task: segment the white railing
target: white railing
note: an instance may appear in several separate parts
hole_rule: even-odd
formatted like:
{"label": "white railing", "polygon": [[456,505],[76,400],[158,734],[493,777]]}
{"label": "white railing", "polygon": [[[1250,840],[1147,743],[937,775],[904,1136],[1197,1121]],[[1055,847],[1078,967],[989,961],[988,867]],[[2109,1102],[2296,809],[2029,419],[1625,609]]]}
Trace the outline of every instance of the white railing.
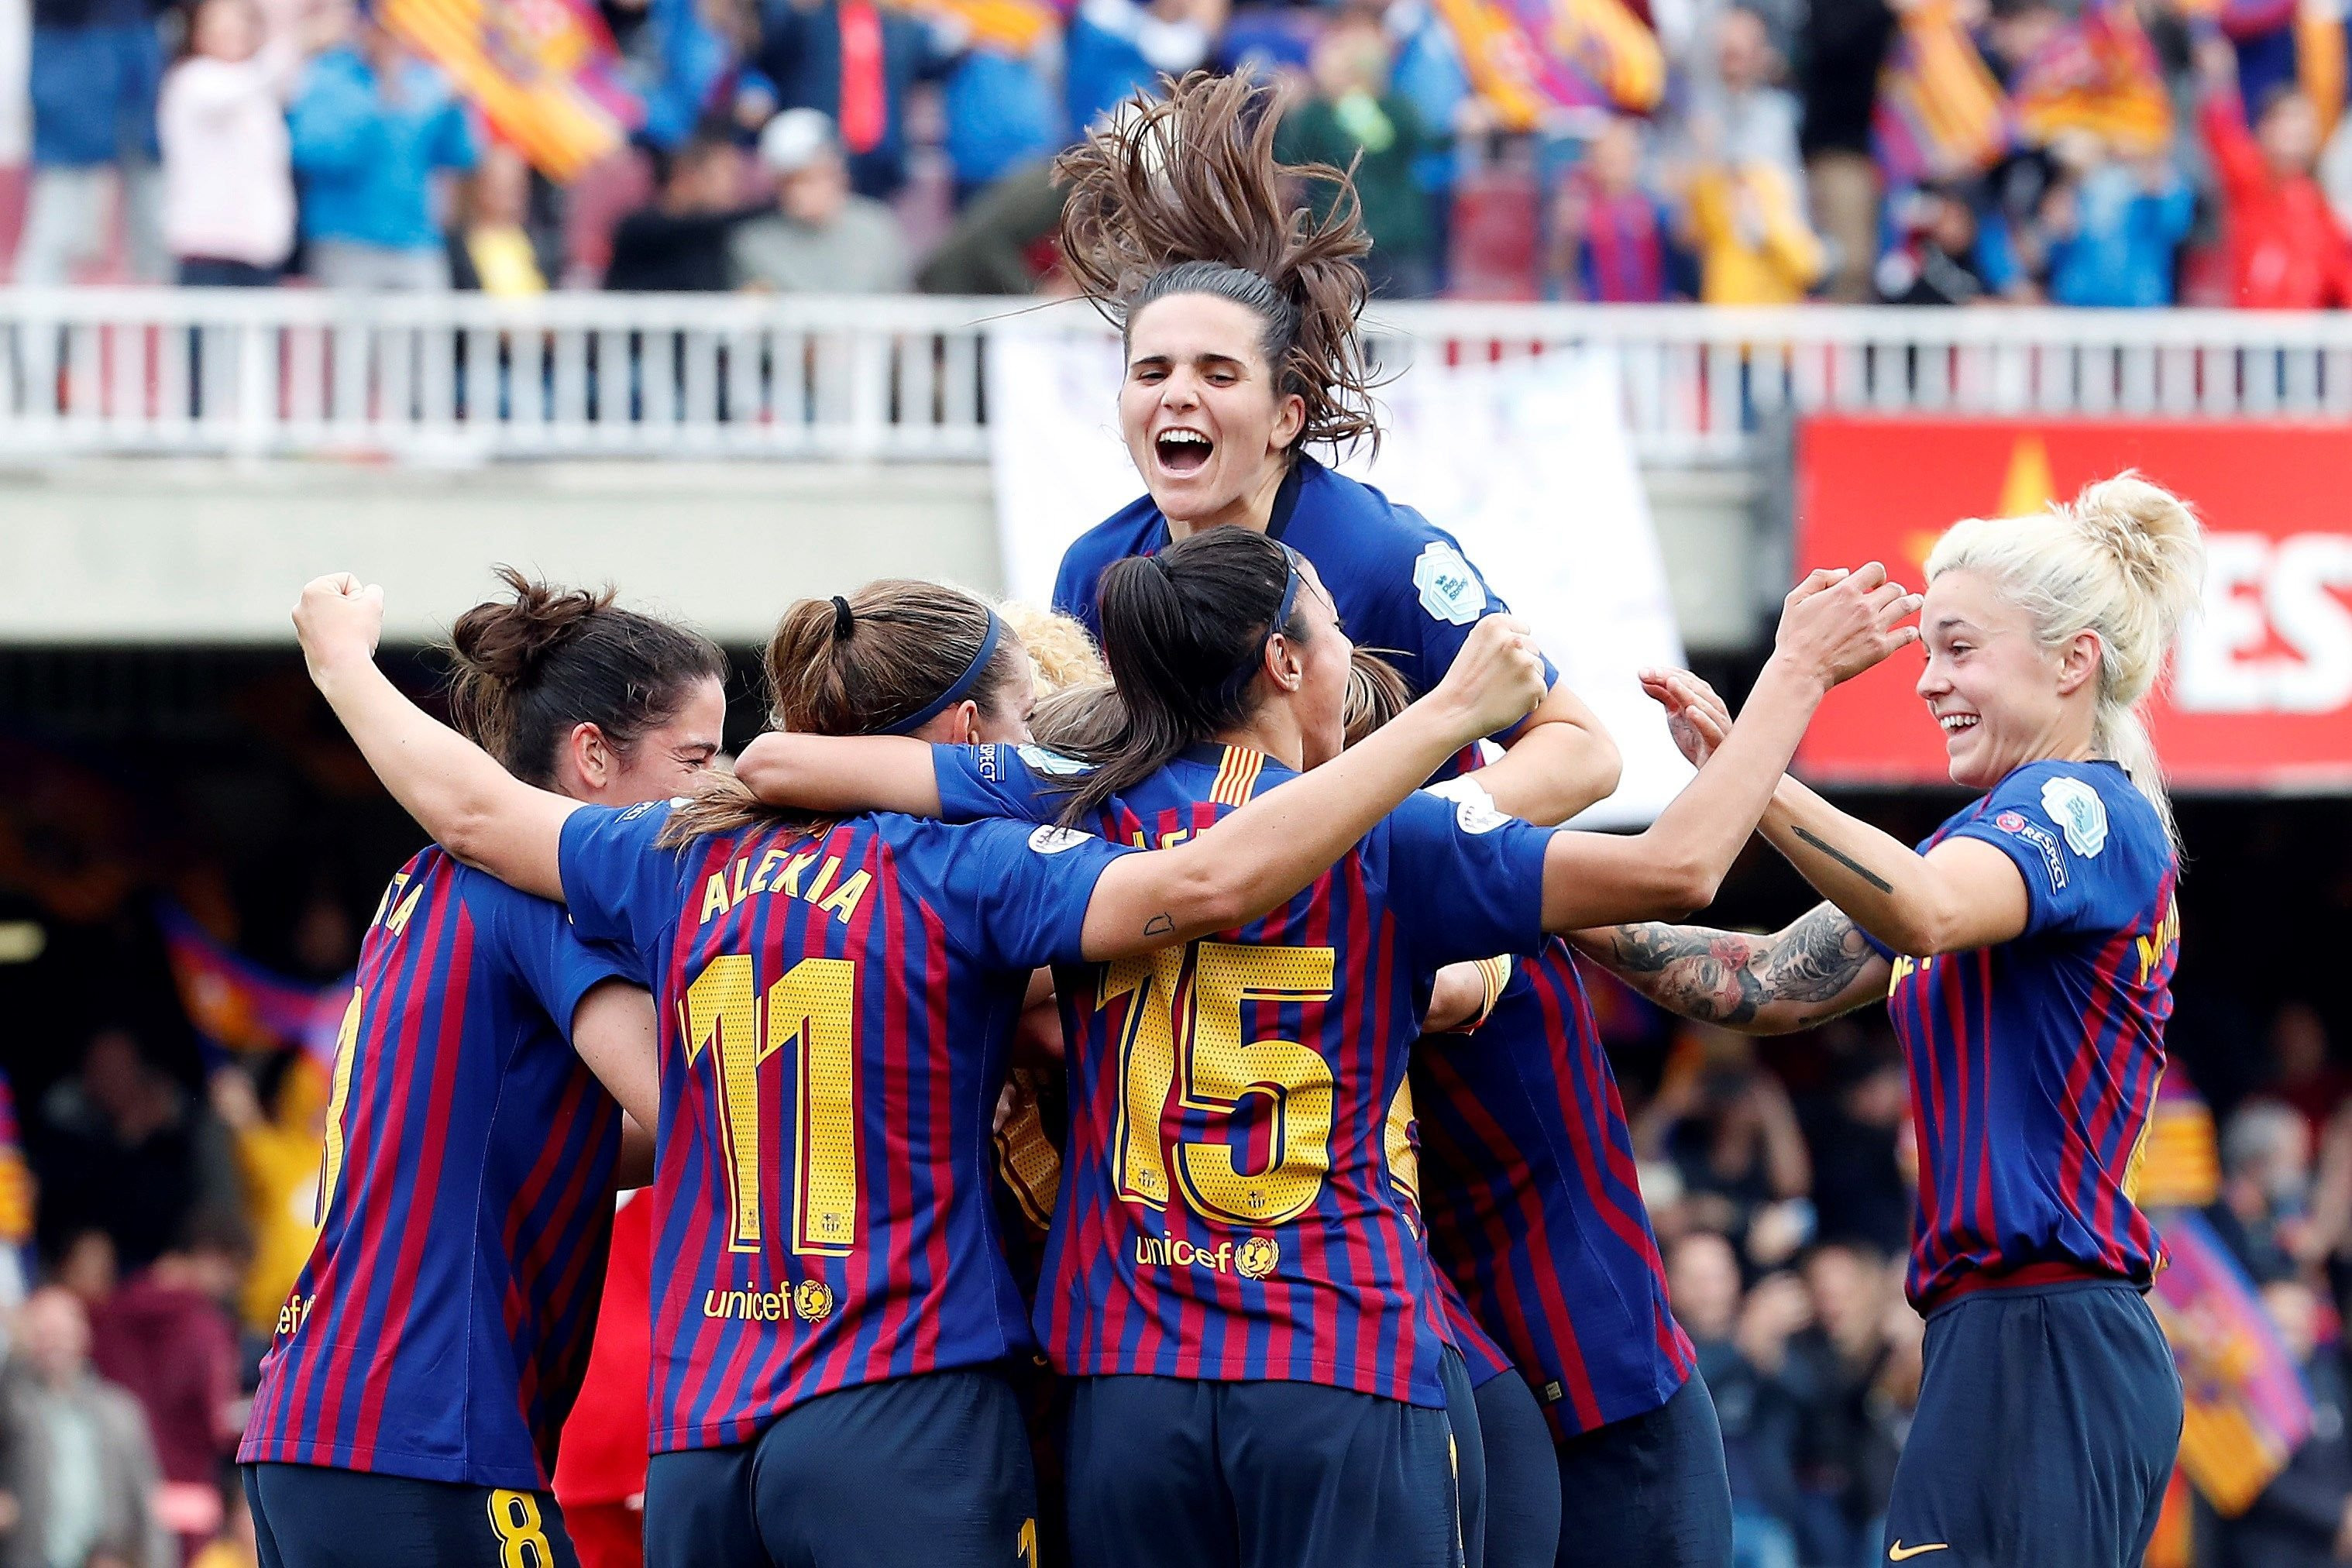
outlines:
{"label": "white railing", "polygon": [[[353,455],[425,463],[576,456],[971,460],[985,456],[987,340],[1000,331],[1098,333],[1106,330],[1083,306],[998,300],[564,294],[511,302],[475,295],[347,296],[304,289],[0,291],[0,457],[21,462],[86,454]],[[1810,307],[1757,310],[1440,303],[1378,306],[1369,323],[1384,374],[1432,356],[1477,363],[1581,346],[1617,355],[1636,448],[1652,463],[1738,463],[1785,435],[1788,416],[1818,412],[2352,419],[2352,315],[2200,311],[1994,310]]]}

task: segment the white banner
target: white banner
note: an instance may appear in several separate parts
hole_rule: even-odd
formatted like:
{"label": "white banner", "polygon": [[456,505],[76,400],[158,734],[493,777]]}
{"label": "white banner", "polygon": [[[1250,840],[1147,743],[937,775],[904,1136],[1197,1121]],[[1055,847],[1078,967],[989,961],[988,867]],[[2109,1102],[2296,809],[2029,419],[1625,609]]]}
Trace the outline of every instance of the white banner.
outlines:
{"label": "white banner", "polygon": [[[1683,652],[1637,468],[1622,423],[1614,362],[1606,356],[1554,353],[1497,365],[1418,365],[1381,389],[1387,435],[1376,464],[1360,454],[1340,466],[1454,534],[1496,593],[1536,626],[1546,651],[1610,730],[1625,759],[1618,793],[1577,819],[1587,827],[1647,823],[1691,775],[1635,678],[1640,667],[1681,665]],[[1008,591],[1016,597],[1047,604],[1063,551],[1071,540],[1136,497],[1140,485],[1116,429],[1116,404],[1122,369],[1116,339],[1103,334],[1000,329],[991,340],[987,394],[999,529]]]}

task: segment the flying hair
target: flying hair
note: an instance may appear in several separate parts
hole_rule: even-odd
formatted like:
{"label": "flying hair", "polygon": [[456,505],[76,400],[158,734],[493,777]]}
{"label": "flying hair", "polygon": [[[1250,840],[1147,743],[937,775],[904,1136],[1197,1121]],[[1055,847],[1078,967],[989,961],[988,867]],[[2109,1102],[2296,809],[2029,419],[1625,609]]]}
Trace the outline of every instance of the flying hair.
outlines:
{"label": "flying hair", "polygon": [[[1167,97],[1156,101],[1139,96],[1055,163],[1054,177],[1070,189],[1059,232],[1065,264],[1085,295],[1126,336],[1137,313],[1159,299],[1191,293],[1227,299],[1251,310],[1262,323],[1260,347],[1283,395],[1301,396],[1306,416],[1297,446],[1321,445],[1336,452],[1367,440],[1377,453],[1380,437],[1358,325],[1370,289],[1360,259],[1370,247],[1350,173],[1324,164],[1283,165],[1273,153],[1278,121],[1272,88],[1248,76],[1193,73],[1168,85]],[[1298,184],[1333,186],[1333,201],[1319,221],[1292,197]]]}
{"label": "flying hair", "polygon": [[2073,500],[2022,518],[1963,520],[1944,532],[1926,563],[1928,583],[1948,570],[1969,569],[1983,573],[2027,614],[2043,647],[2056,648],[2087,629],[2096,635],[2101,648],[2092,743],[2101,753],[2121,764],[2158,813],[2168,837],[2177,845],[2177,828],[2158,760],[2141,712],[2164,668],[2176,634],[2200,595],[2204,570],[2203,529],[2188,503],[2131,470],[2086,486]]}

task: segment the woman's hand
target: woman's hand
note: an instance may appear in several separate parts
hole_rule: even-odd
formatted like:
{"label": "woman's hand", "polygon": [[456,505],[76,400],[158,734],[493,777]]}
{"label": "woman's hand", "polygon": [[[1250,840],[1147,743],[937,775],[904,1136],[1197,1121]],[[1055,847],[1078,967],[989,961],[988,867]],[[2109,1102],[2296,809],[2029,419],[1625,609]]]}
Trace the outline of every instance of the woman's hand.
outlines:
{"label": "woman's hand", "polygon": [[1645,668],[1638,673],[1643,690],[1666,711],[1669,731],[1679,751],[1694,767],[1703,766],[1729,731],[1733,721],[1727,706],[1708,683],[1688,671]]}
{"label": "woman's hand", "polygon": [[1922,600],[1897,583],[1891,582],[1882,563],[1873,562],[1852,573],[1830,567],[1814,571],[1786,597],[1772,659],[1829,689],[1876,665],[1897,650],[1919,639],[1918,628],[1895,624],[1916,613]]}
{"label": "woman's hand", "polygon": [[1459,720],[1465,744],[1514,725],[1533,710],[1548,691],[1542,657],[1528,624],[1513,616],[1496,615],[1484,617],[1473,630],[1431,697]]}
{"label": "woman's hand", "polygon": [[315,682],[327,671],[373,660],[380,639],[383,617],[383,588],[373,584],[362,587],[357,577],[346,572],[318,577],[305,586],[292,614],[308,668]]}

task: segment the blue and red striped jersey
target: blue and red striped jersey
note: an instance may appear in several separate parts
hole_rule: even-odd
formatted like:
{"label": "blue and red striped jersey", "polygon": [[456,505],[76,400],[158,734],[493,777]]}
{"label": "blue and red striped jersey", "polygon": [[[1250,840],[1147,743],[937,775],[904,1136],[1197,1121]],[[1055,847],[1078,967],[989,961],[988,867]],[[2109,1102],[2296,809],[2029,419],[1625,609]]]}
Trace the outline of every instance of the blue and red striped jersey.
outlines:
{"label": "blue and red striped jersey", "polygon": [[[1463,1355],[1473,1389],[1513,1369],[1507,1355],[1476,1321],[1454,1284],[1430,1256],[1424,1263],[1433,1288],[1423,1300],[1432,1331]],[[1420,1141],[1410,1072],[1391,1100],[1385,1129],[1385,1142],[1391,1184],[1400,1198],[1407,1224],[1428,1253],[1429,1235],[1421,1206]]]}
{"label": "blue and red striped jersey", "polygon": [[1567,943],[1555,938],[1538,956],[1518,962],[1489,1017],[1475,1035],[1429,1035],[1416,1047],[1413,1074],[1423,1152],[1422,1196],[1435,1254],[1475,1319],[1493,1333],[1534,1389],[1557,1436],[1564,1438],[1659,1407],[1683,1384],[1694,1366],[1694,1350],[1670,1311],[1660,1255],[1638,1187],[1632,1137],[1582,981]]}
{"label": "blue and red striped jersey", "polygon": [[1977,1284],[2091,1276],[2148,1286],[2162,1260],[2159,1241],[2131,1197],[2131,1180],[2164,1068],[2163,1037],[2177,949],[2176,858],[2155,809],[2115,763],[2042,762],[2018,768],[1986,796],[1950,817],[1919,848],[1960,837],[1993,844],[2014,861],[2030,896],[2029,923],[2021,937],[1991,947],[1915,960],[1873,943],[1894,961],[1888,1010],[1910,1067],[1921,1166],[1914,1250],[1906,1291],[1923,1311]]}
{"label": "blue and red striped jersey", "polygon": [[578,810],[562,833],[562,879],[578,928],[643,959],[662,1014],[662,1100],[656,1183],[651,1445],[656,1453],[740,1443],[796,1404],[845,1387],[999,1360],[1035,1345],[993,1211],[992,1123],[1029,973],[1047,961],[1077,958],[1085,913],[1102,868],[1124,851],[1090,836],[1002,821],[963,826],[875,815],[820,825],[763,824],[667,847],[656,843],[668,806]]}
{"label": "blue and red striped jersey", "polygon": [[[1452,537],[1413,508],[1391,502],[1385,494],[1301,454],[1276,492],[1266,532],[1312,562],[1353,642],[1381,651],[1418,695],[1442,680],[1479,618],[1507,610]],[[1065,551],[1053,595],[1053,608],[1079,619],[1099,641],[1099,584],[1106,568],[1121,558],[1158,553],[1172,542],[1167,520],[1147,494],[1077,538]],[[1473,747],[1443,773],[1449,774],[1477,754]],[[1558,679],[1556,669],[1546,660],[1547,687]]]}
{"label": "blue and red striped jersey", "polygon": [[336,1056],[320,1194],[320,1236],[279,1316],[238,1457],[516,1489],[544,1489],[554,1468],[558,1436],[583,1375],[609,1246],[620,1111],[566,1043],[575,1006],[595,984],[630,975],[624,958],[578,941],[560,907],[513,889],[429,847],[394,878],[366,933]]}
{"label": "blue and red striped jersey", "polygon": [[[1450,962],[1538,945],[1546,830],[1421,793],[1284,908],[1236,930],[1131,961],[1057,970],[1070,1064],[1070,1129],[1039,1310],[1040,1331],[1057,1369],[1068,1374],[1142,1373],[1224,1381],[1279,1379],[1322,1384],[1437,1407],[1444,1404],[1424,1247],[1407,1225],[1388,1170],[1385,1128],[1437,967]],[[1239,747],[1195,746],[1112,803],[1095,825],[1107,839],[1148,846],[1180,842],[1293,774],[1259,752]],[[1066,802],[1053,785],[1077,765],[1033,747],[933,748],[944,811],[961,818],[1008,812],[1050,819]]]}

